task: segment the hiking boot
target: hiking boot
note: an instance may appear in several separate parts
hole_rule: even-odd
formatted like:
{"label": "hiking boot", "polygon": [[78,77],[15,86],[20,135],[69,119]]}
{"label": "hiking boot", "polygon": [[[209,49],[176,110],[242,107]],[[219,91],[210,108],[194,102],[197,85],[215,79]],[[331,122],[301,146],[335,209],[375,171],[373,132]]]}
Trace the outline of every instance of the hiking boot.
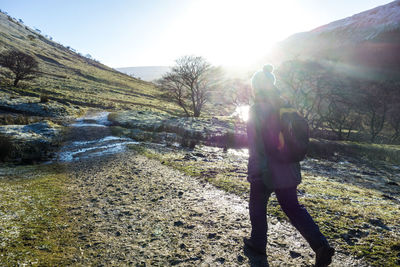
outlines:
{"label": "hiking boot", "polygon": [[329,246],[324,246],[320,248],[316,251],[316,256],[315,267],[323,267],[327,266],[332,263],[332,258],[335,252],[334,248],[333,248],[328,245]]}
{"label": "hiking boot", "polygon": [[249,249],[257,254],[264,255],[262,256],[266,255],[266,251],[265,247],[263,248],[260,247],[255,245],[251,239],[247,238],[243,238],[243,241],[245,245],[245,247],[249,248]]}

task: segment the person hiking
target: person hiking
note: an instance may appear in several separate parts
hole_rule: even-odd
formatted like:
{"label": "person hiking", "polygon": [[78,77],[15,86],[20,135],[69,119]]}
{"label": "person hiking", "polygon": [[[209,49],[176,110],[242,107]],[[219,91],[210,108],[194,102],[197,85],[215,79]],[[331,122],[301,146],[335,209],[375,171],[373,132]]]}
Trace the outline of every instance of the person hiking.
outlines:
{"label": "person hiking", "polygon": [[248,180],[250,184],[250,191],[249,210],[252,229],[250,238],[244,238],[245,246],[257,254],[266,255],[267,233],[267,225],[266,210],[269,197],[273,191],[282,209],[288,217],[291,223],[307,241],[316,254],[315,266],[326,266],[330,264],[334,254],[334,250],[311,217],[304,206],[298,203],[297,188],[301,181],[300,162],[281,162],[274,158],[274,153],[283,145],[280,134],[280,108],[284,105],[284,101],[280,96],[279,90],[275,85],[275,78],[272,65],[265,65],[262,70],[256,72],[253,76],[251,81],[254,103],[249,110],[249,119],[247,123],[247,131],[249,147],[248,174]]}

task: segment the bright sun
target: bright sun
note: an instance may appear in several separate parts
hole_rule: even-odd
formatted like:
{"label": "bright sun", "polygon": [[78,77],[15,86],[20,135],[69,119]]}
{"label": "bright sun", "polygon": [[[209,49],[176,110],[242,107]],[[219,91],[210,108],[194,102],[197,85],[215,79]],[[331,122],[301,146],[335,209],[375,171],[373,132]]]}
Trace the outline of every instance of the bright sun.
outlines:
{"label": "bright sun", "polygon": [[232,116],[236,116],[240,118],[242,121],[247,122],[249,118],[249,112],[250,106],[248,105],[239,105],[241,106],[237,106]]}
{"label": "bright sun", "polygon": [[[267,54],[269,49],[277,42],[288,36],[298,16],[298,10],[295,6],[295,1],[286,0],[278,1],[254,0],[241,1],[229,0],[204,0],[200,1],[194,1],[185,13],[184,16],[177,19],[168,32],[168,39],[174,38],[178,38],[182,40],[179,45],[173,48],[183,55],[188,54],[194,54],[204,56],[214,64],[221,65],[241,66],[249,64],[261,59]],[[282,21],[282,11],[288,17],[293,18],[289,21]]]}

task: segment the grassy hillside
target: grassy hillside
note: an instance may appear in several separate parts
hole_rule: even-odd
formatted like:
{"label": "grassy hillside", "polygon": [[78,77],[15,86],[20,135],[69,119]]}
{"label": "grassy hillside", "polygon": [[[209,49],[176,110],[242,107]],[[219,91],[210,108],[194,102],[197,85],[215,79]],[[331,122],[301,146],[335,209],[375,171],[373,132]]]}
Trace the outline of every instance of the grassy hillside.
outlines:
{"label": "grassy hillside", "polygon": [[11,88],[11,82],[5,76],[1,76],[1,88],[14,90],[20,93],[36,96],[47,93],[51,99],[61,102],[66,101],[76,105],[92,107],[119,109],[155,109],[175,113],[180,112],[177,106],[163,100],[159,97],[160,91],[150,83],[138,80],[119,72],[96,61],[82,56],[70,49],[54,42],[5,14],[0,12],[0,52],[12,49],[19,50],[33,56],[38,60],[41,73],[40,77],[30,82],[22,82],[20,88]]}

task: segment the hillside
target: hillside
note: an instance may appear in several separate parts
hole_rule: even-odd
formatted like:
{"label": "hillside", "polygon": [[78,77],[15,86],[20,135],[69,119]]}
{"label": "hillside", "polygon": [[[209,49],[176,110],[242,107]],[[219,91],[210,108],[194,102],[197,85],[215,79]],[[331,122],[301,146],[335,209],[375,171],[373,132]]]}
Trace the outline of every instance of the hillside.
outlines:
{"label": "hillside", "polygon": [[152,81],[161,78],[163,74],[164,74],[170,70],[170,67],[166,66],[140,66],[138,67],[131,67],[117,68],[118,71],[128,74],[146,81]]}
{"label": "hillside", "polygon": [[38,60],[41,73],[40,77],[32,82],[21,84],[21,88],[11,88],[3,76],[1,83],[1,89],[11,91],[16,91],[25,95],[38,96],[43,93],[48,95],[50,99],[64,103],[68,102],[77,105],[87,107],[122,109],[141,109],[146,108],[177,113],[178,109],[172,104],[164,101],[159,97],[160,91],[150,83],[136,79],[119,72],[96,61],[82,56],[70,48],[57,43],[24,25],[4,13],[0,13],[0,52],[13,49],[22,51],[33,56]]}
{"label": "hillside", "polygon": [[389,74],[397,75],[400,70],[400,0],[398,0],[388,4],[371,9],[337,21],[332,22],[307,32],[298,33],[291,36],[279,44],[276,53],[278,58],[282,61],[295,58],[303,59],[334,60],[342,63],[350,69],[354,69],[364,73],[366,77],[372,73],[382,71]]}

